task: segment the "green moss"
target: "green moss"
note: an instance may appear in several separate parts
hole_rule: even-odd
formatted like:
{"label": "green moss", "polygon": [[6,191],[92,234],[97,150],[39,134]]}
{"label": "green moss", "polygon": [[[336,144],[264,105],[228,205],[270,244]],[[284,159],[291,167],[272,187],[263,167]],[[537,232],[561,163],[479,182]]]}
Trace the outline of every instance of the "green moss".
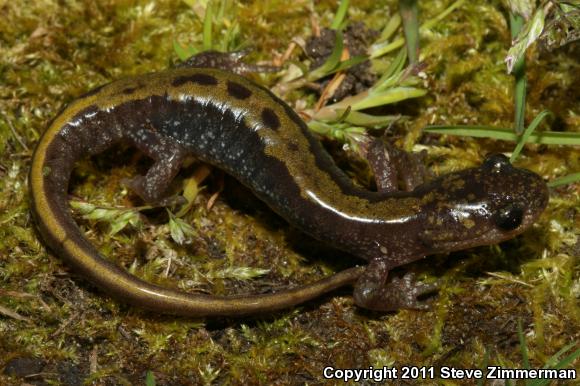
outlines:
{"label": "green moss", "polygon": [[[74,274],[65,263],[45,250],[34,230],[27,200],[27,172],[33,147],[49,121],[62,106],[90,88],[124,76],[163,69],[176,60],[172,41],[197,46],[202,43],[203,9],[198,1],[193,8],[178,0],[150,2],[137,0],[84,2],[39,0],[32,2],[6,2],[2,7],[3,21],[0,25],[0,236],[0,368],[18,357],[35,357],[45,361],[42,374],[31,379],[57,384],[64,377],[104,384],[142,384],[150,369],[157,385],[202,384],[319,384],[325,365],[348,368],[373,366],[444,365],[471,368],[487,363],[523,367],[516,326],[522,321],[531,367],[541,367],[554,352],[579,338],[578,277],[580,202],[578,184],[553,188],[548,210],[531,230],[512,242],[436,257],[407,266],[425,278],[443,277],[443,288],[431,311],[375,314],[354,307],[349,288],[285,312],[240,320],[228,319],[203,321],[150,314],[110,299]],[[248,211],[232,208],[222,193],[210,210],[206,206],[218,183],[211,183],[194,197],[192,209],[178,218],[193,226],[171,225],[165,210],[122,211],[109,218],[77,219],[92,242],[114,261],[144,278],[163,285],[223,295],[266,292],[311,281],[358,261],[337,258],[329,251],[297,252],[292,230],[266,209]],[[421,35],[422,58],[425,62],[423,85],[429,92],[425,97],[398,105],[410,118],[395,123],[390,131],[406,149],[427,149],[429,166],[438,174],[479,163],[484,153],[513,150],[513,145],[482,139],[421,135],[426,124],[480,124],[509,127],[513,118],[512,77],[506,74],[503,61],[510,41],[505,10],[493,3],[468,2]],[[232,44],[253,48],[252,58],[272,60],[272,51],[282,54],[292,39],[308,37],[312,20],[326,27],[332,22],[337,1],[315,2],[314,11],[303,3],[272,1],[237,4],[235,19],[239,26]],[[527,122],[545,108],[554,112],[553,130],[579,132],[577,44],[545,54],[532,49],[527,56],[528,95]],[[119,148],[77,165],[71,195],[100,208],[134,208],[137,200],[119,183],[147,163],[130,150]],[[528,145],[517,163],[552,179],[580,170],[578,148]],[[346,19],[365,21],[380,30],[396,11],[396,2],[352,1]],[[420,20],[431,19],[452,2],[448,1],[420,1]],[[315,100],[306,90],[289,94],[293,102],[314,104]],[[0,373],[0,384],[19,384],[23,381]],[[228,29],[227,23],[213,31],[217,43]],[[270,74],[262,78],[272,87],[279,78]],[[291,60],[299,60],[297,49]]]}

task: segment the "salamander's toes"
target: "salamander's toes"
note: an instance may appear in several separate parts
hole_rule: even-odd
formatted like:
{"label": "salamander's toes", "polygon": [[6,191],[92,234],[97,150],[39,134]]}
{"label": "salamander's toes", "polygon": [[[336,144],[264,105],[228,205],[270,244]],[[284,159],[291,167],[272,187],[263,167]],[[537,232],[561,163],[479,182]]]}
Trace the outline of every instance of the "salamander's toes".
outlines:
{"label": "salamander's toes", "polygon": [[404,282],[404,286],[411,292],[418,296],[426,295],[434,292],[438,290],[442,284],[438,281],[431,283],[424,283],[416,280],[415,273],[410,272],[405,274],[401,280]]}
{"label": "salamander's toes", "polygon": [[121,184],[125,186],[134,193],[138,195],[145,203],[156,206],[163,207],[171,207],[183,205],[188,201],[183,196],[175,195],[163,197],[159,197],[154,190],[148,189],[147,178],[144,176],[139,175],[132,178],[125,178],[121,180]]}
{"label": "salamander's toes", "polygon": [[128,189],[142,198],[145,202],[149,202],[147,199],[145,189],[144,190],[145,182],[145,177],[140,175],[132,178],[125,178],[121,179],[121,184],[128,188]]}
{"label": "salamander's toes", "polygon": [[[410,272],[401,277],[392,277],[388,282],[383,285],[379,285],[371,280],[359,280],[356,285],[354,297],[357,304],[362,307],[379,311],[392,311],[404,308],[408,309],[427,310],[431,308],[432,297],[427,296],[436,292],[439,288],[439,282],[431,283],[425,283],[417,281],[414,273]],[[360,277],[364,279],[367,277]]]}
{"label": "salamander's toes", "polygon": [[157,202],[156,204],[160,206],[167,207],[173,207],[185,205],[187,203],[187,199],[183,196],[179,195],[172,195],[174,196],[169,196],[162,199]]}
{"label": "salamander's toes", "polygon": [[434,293],[440,288],[440,282],[428,283],[424,283],[416,280],[416,276],[412,271],[400,278],[396,278],[390,283],[394,288],[391,290],[404,295],[400,297],[401,303],[401,308],[424,310],[431,309],[432,297],[425,299],[420,298]]}

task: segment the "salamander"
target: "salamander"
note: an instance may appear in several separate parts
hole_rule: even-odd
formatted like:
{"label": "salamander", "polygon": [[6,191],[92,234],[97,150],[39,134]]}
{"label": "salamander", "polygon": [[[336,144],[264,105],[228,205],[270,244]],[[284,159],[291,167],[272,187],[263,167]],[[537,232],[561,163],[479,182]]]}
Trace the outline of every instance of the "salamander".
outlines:
{"label": "salamander", "polygon": [[[94,284],[115,298],[157,312],[197,317],[216,316],[237,316],[275,311],[302,303],[342,286],[354,284],[354,302],[363,308],[385,311],[407,308],[423,309],[428,306],[419,296],[435,290],[436,286],[415,281],[412,275],[390,278],[389,270],[430,255],[501,242],[520,234],[538,218],[548,202],[548,190],[542,178],[532,172],[514,167],[502,154],[489,155],[481,166],[448,174],[426,181],[414,177],[405,191],[398,188],[401,153],[386,146],[370,146],[369,159],[376,175],[378,191],[369,191],[354,184],[336,165],[299,116],[283,101],[265,88],[244,77],[218,67],[197,67],[194,62],[185,66],[116,81],[94,89],[71,103],[54,119],[40,138],[32,159],[29,179],[32,211],[40,234],[49,248]],[[127,185],[147,203],[164,203],[167,187],[179,170],[184,158],[192,155],[225,171],[251,190],[255,195],[289,223],[315,238],[367,261],[367,266],[356,266],[309,284],[262,295],[218,296],[190,293],[145,282],[105,258],[86,238],[72,217],[67,192],[74,165],[81,158],[97,154],[120,142],[128,143],[152,159],[153,164],[145,175],[132,178]]]}

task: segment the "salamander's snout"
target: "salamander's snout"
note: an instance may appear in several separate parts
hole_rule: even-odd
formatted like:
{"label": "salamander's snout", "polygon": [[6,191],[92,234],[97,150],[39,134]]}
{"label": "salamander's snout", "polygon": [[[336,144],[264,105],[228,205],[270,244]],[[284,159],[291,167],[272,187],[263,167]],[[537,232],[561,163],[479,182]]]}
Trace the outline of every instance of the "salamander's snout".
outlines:
{"label": "salamander's snout", "polygon": [[530,171],[514,167],[504,155],[495,154],[488,157],[480,167],[468,169],[441,177],[429,186],[437,194],[429,194],[430,190],[426,188],[424,211],[427,213],[423,231],[419,234],[420,241],[429,247],[432,252],[457,250],[469,247],[497,243],[514,237],[529,228],[539,217],[547,205],[549,197],[547,185],[540,176]]}

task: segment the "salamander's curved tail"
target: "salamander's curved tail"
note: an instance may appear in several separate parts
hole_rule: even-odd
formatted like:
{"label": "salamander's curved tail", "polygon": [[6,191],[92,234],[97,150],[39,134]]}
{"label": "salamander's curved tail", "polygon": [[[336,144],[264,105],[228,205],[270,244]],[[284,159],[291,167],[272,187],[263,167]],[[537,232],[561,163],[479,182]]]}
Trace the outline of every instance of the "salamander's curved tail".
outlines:
{"label": "salamander's curved tail", "polygon": [[[182,291],[162,287],[144,281],[132,275],[104,258],[85,238],[68,211],[56,213],[35,208],[35,216],[40,231],[50,247],[93,283],[112,296],[137,306],[150,310],[163,313],[195,317],[229,316],[233,317],[270,312],[294,306],[312,299],[342,286],[354,283],[363,271],[365,267],[354,267],[310,284],[269,294],[233,296],[217,296],[187,293]],[[55,220],[60,228],[65,230],[65,237],[61,238],[54,230]]]}

